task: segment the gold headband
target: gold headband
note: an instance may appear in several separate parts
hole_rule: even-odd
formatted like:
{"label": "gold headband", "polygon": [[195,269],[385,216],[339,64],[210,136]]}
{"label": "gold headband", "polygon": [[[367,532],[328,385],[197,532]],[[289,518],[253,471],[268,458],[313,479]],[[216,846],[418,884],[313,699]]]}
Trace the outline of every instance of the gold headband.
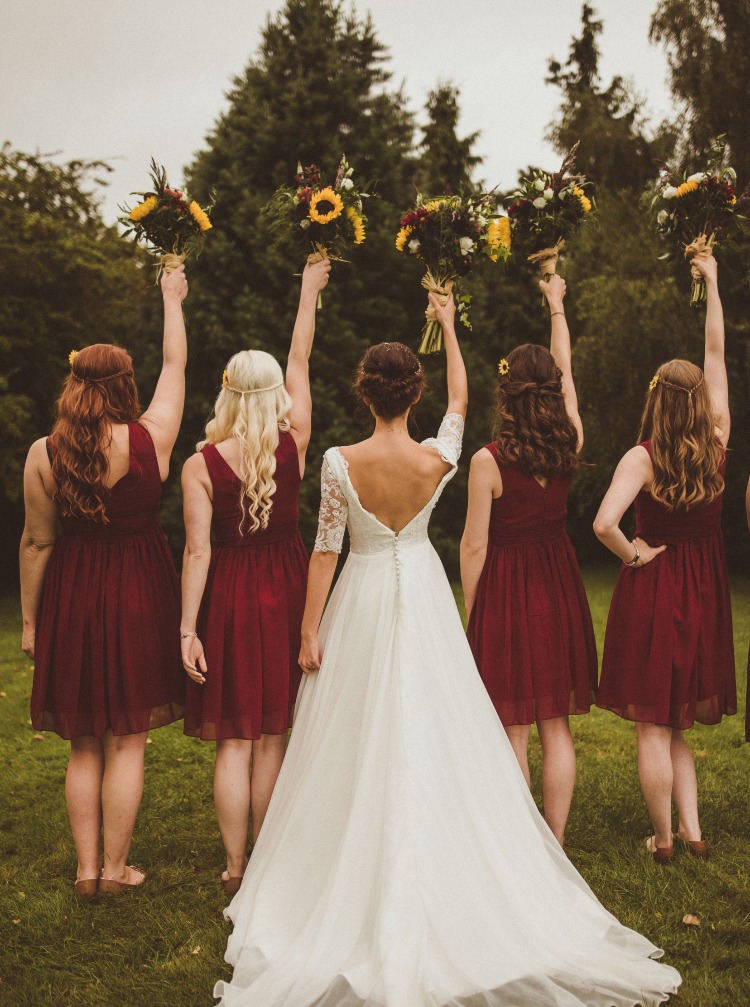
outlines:
{"label": "gold headband", "polygon": [[222,376],[222,387],[226,390],[241,395],[250,394],[254,394],[277,389],[284,384],[283,380],[272,385],[260,388],[240,389],[234,387],[230,385],[227,371],[225,370]]}
{"label": "gold headband", "polygon": [[649,384],[649,391],[653,391],[660,383],[665,386],[677,391],[691,395],[704,383],[704,376],[702,372],[696,384],[690,388],[678,385],[668,381],[662,377],[657,372],[654,376]]}

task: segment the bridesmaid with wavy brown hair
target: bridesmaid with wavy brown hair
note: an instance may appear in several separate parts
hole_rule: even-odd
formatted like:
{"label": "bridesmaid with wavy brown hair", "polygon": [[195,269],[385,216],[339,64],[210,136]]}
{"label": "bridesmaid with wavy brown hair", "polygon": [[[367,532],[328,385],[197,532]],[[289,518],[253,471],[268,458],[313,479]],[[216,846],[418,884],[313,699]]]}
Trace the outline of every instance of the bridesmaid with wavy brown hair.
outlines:
{"label": "bridesmaid with wavy brown hair", "polygon": [[[51,730],[72,743],[64,791],[78,860],[75,893],[86,900],[101,892],[119,894],[143,882],[146,874],[126,863],[143,788],[145,743],[149,729],[167,724],[181,717],[184,680],[180,664],[178,579],[158,518],[160,497],[183,412],[186,336],[181,304],[188,292],[183,266],[161,280],[164,304],[163,368],[150,406],[141,414],[131,358],[125,350],[109,344],[95,344],[71,355],[71,369],[57,404],[57,419],[50,436],[36,441],[29,451],[24,476],[26,518],[20,551],[24,651],[36,662],[30,712],[36,730]],[[103,831],[103,864],[100,847]]]}
{"label": "bridesmaid with wavy brown hair", "polygon": [[[659,367],[647,394],[638,444],[621,459],[594,523],[595,534],[623,562],[609,611],[597,705],[636,723],[639,777],[654,831],[645,844],[657,863],[666,864],[673,859],[675,838],[693,855],[706,860],[709,853],[700,829],[695,762],[683,733],[695,723],[714,724],[737,711],[730,593],[721,524],[727,444],[730,428],[727,376],[724,357],[724,324],[714,257],[692,260],[705,278],[707,291],[704,369],[686,360],[672,360]],[[636,536],[630,541],[620,529],[621,519],[635,503]],[[680,817],[677,834],[672,832],[672,800]]]}
{"label": "bridesmaid with wavy brown hair", "polygon": [[571,367],[570,337],[564,310],[565,280],[555,275],[540,284],[549,304],[551,321],[550,349],[534,344],[519,345],[500,362],[498,374],[496,439],[474,455],[471,463],[467,520],[461,544],[461,575],[469,620],[468,638],[481,676],[506,731],[527,782],[531,784],[527,753],[531,724],[537,723],[543,754],[543,797],[545,820],[562,846],[576,778],[576,757],[568,716],[588,712],[596,691],[597,659],[592,620],[575,553],[566,531],[567,499],[571,481],[579,467],[583,433]]}

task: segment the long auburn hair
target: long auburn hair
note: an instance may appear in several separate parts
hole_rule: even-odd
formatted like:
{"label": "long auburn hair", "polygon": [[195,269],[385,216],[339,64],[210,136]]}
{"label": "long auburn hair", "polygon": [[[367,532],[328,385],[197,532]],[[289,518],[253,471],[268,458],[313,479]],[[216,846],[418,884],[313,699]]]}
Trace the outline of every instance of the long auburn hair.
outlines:
{"label": "long auburn hair", "polygon": [[578,433],[567,412],[562,387],[562,374],[549,350],[539,345],[526,343],[517,347],[507,355],[508,373],[498,375],[494,434],[498,448],[498,460],[505,464],[519,464],[526,476],[548,477],[575,473],[581,464],[578,452]]}
{"label": "long auburn hair", "polygon": [[216,400],[212,417],[206,425],[205,438],[197,444],[198,451],[207,443],[215,444],[231,438],[238,439],[240,450],[240,478],[242,483],[239,502],[241,513],[239,528],[241,534],[248,519],[250,532],[267,528],[277,485],[274,480],[279,431],[289,431],[292,400],[284,385],[284,377],[281,367],[271,354],[258,350],[243,350],[233,355],[226,367],[222,388]]}
{"label": "long auburn hair", "polygon": [[724,479],[720,469],[725,452],[715,433],[715,419],[709,392],[701,368],[688,361],[676,358],[660,366],[649,390],[642,417],[639,441],[650,440],[654,476],[650,491],[653,498],[670,510],[684,510],[711,502],[724,491]]}
{"label": "long auburn hair", "polygon": [[50,436],[53,449],[51,463],[56,486],[54,499],[61,517],[80,517],[104,524],[108,523],[106,508],[107,489],[104,482],[109,470],[108,450],[112,439],[111,429],[113,424],[135,422],[141,411],[130,355],[123,349],[110,344],[93,344],[76,354],[57,403],[57,417]]}

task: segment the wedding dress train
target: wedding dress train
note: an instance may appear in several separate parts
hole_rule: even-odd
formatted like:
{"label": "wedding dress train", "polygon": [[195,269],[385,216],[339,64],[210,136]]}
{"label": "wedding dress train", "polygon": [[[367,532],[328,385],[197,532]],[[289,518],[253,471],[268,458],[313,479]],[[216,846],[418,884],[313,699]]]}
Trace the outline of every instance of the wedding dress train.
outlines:
{"label": "wedding dress train", "polygon": [[663,953],[641,935],[623,926],[603,907],[563,853],[536,808],[503,729],[476,669],[445,572],[426,534],[430,515],[457,464],[463,427],[461,416],[447,415],[437,438],[426,441],[452,466],[423,510],[398,534],[362,508],[341,453],[335,448],[325,453],[318,550],[339,550],[347,523],[351,549],[319,630],[323,654],[320,671],[303,679],[291,741],[273,797],[241,889],[225,912],[234,925],[225,958],[234,966],[233,980],[215,985],[222,1007],[623,1007],[659,1004],[679,987],[679,972],[654,960]]}

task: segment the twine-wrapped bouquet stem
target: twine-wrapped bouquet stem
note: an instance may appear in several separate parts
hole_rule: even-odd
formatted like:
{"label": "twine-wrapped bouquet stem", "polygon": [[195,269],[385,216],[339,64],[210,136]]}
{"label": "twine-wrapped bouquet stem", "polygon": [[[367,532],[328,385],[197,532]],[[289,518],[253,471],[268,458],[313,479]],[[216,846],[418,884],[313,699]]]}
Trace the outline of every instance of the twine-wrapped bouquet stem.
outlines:
{"label": "twine-wrapped bouquet stem", "polygon": [[[556,268],[560,252],[565,246],[565,242],[563,238],[559,238],[554,246],[544,248],[528,256],[527,261],[532,265],[537,265],[543,281],[548,281],[552,275],[556,275]],[[542,306],[545,302],[545,298],[542,294]]]}
{"label": "twine-wrapped bouquet stem", "polygon": [[[432,303],[428,301],[428,306],[425,312],[426,322],[422,332],[422,338],[418,353],[423,354],[437,353],[444,349],[444,335],[442,327],[438,321]],[[452,277],[435,277],[429,268],[420,282],[428,293],[435,293],[441,305],[445,305],[452,294],[454,283]]]}
{"label": "twine-wrapped bouquet stem", "polygon": [[691,270],[692,284],[690,304],[697,307],[700,303],[705,301],[707,296],[705,280],[695,264],[695,259],[700,258],[705,259],[710,257],[713,253],[715,237],[713,232],[709,237],[703,232],[685,246],[684,256],[691,264]]}

